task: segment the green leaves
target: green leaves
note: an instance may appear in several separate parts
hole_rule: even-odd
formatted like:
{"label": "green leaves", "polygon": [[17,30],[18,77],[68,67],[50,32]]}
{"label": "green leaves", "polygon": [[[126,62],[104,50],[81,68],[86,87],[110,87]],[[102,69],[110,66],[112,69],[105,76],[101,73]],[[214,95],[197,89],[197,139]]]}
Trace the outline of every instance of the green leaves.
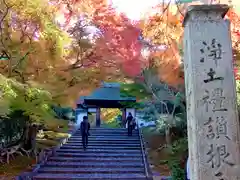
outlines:
{"label": "green leaves", "polygon": [[122,92],[128,95],[136,96],[138,98],[143,102],[140,106],[142,111],[144,114],[143,119],[146,121],[155,121],[156,126],[155,131],[159,133],[165,134],[165,128],[174,126],[184,130],[186,122],[186,108],[184,104],[185,98],[184,93],[183,93],[177,89],[171,87],[164,83],[160,81],[154,68],[147,68],[142,73],[143,78],[131,84],[123,84],[121,87]]}
{"label": "green leaves", "polygon": [[[54,114],[49,105],[52,101],[50,93],[44,90],[37,88],[31,87],[25,84],[18,83],[18,82],[12,79],[7,78],[0,74],[0,88],[2,93],[1,102],[2,109],[0,113],[2,115],[6,115],[12,112],[16,111],[20,111],[24,112],[24,115],[29,116],[31,121],[34,122],[39,122],[53,118]],[[2,110],[5,109],[4,111]]]}
{"label": "green leaves", "polygon": [[134,96],[138,98],[136,99],[145,99],[151,96],[151,94],[147,92],[145,86],[144,88],[143,84],[137,83],[133,83],[129,84],[122,84],[121,87],[121,93],[127,96]]}
{"label": "green leaves", "polygon": [[48,92],[36,88],[32,88],[28,87],[26,90],[22,91],[18,91],[18,96],[11,101],[11,108],[13,111],[22,110],[26,116],[29,116],[31,121],[35,122],[39,122],[43,121],[48,120],[51,118],[53,118],[53,112],[49,106],[50,101],[51,103],[51,98]]}

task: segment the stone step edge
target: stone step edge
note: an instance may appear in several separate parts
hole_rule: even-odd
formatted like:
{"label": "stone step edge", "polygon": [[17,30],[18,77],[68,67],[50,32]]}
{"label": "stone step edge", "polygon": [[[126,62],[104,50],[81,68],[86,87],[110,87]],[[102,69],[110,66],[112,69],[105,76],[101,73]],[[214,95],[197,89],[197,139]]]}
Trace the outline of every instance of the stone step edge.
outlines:
{"label": "stone step edge", "polygon": [[140,168],[134,168],[136,167],[130,168],[121,168],[117,167],[107,168],[102,167],[98,168],[90,168],[92,169],[86,168],[77,168],[79,169],[73,168],[69,168],[55,167],[51,168],[53,167],[43,167],[38,170],[43,171],[67,171],[78,172],[82,172],[86,171],[90,172],[90,171],[94,172],[105,171],[103,172],[119,171],[131,172],[134,171],[140,171],[140,172],[144,171],[144,167]]}
{"label": "stone step edge", "polygon": [[[86,150],[82,149],[60,149],[56,150],[57,152],[61,151],[62,152],[69,151],[67,152],[71,152],[75,153],[73,152],[79,152],[77,151],[82,150],[87,153],[88,152],[116,152],[116,150],[114,149],[95,149],[97,148],[93,149],[89,149],[87,148]],[[118,150],[118,152],[134,153],[134,152],[138,153],[138,152],[142,153],[141,149],[136,149],[138,150],[132,149],[120,149],[122,150]]]}
{"label": "stone step edge", "polygon": [[44,163],[44,166],[54,165],[58,166],[65,165],[63,166],[72,165],[81,165],[88,166],[92,165],[103,166],[112,166],[114,167],[119,165],[124,166],[140,166],[144,165],[143,162],[138,162],[134,163],[128,162],[122,162],[117,164],[114,162],[110,162],[106,163],[102,162],[87,162],[89,163],[81,162],[63,162],[51,161],[47,161],[45,165]]}
{"label": "stone step edge", "polygon": [[99,173],[91,174],[82,174],[78,175],[74,174],[60,174],[62,173],[56,174],[45,173],[42,173],[35,175],[34,178],[38,177],[41,178],[69,178],[69,177],[74,179],[89,178],[89,179],[96,178],[112,178],[137,178],[137,179],[141,178],[145,178],[147,177],[143,174],[137,174],[139,173],[133,174],[126,174],[128,173],[121,174],[115,173],[117,174],[103,174]]}
{"label": "stone step edge", "polygon": [[[127,146],[132,147],[141,147],[140,144],[128,144],[112,143],[107,143],[103,144],[95,143],[90,143],[89,141],[89,146],[87,147],[92,147],[94,148],[106,146],[104,147],[129,147]],[[70,147],[71,146],[82,147],[82,142],[78,142],[80,143],[66,143],[64,146],[66,145]]]}
{"label": "stone step edge", "polygon": [[83,152],[84,153],[79,152],[81,153],[73,153],[75,154],[69,153],[58,152],[57,151],[56,156],[63,157],[90,157],[88,156],[97,157],[95,156],[100,157],[142,157],[142,154],[138,154],[136,155],[132,154],[128,155],[130,154],[124,154],[124,155],[121,153],[109,154],[111,155],[104,153],[100,153],[102,154],[96,153],[91,153],[87,154]]}
{"label": "stone step edge", "polygon": [[[95,149],[106,150],[138,150],[140,149],[141,151],[141,147],[133,147],[135,146],[131,147],[124,147],[126,146],[118,147],[113,147],[109,146],[111,147],[107,147],[99,146],[100,147],[92,146],[88,146],[87,149],[91,150]],[[65,150],[69,149],[73,149],[71,150],[75,149],[80,150],[84,148],[81,146],[63,146],[59,149],[67,149]]]}
{"label": "stone step edge", "polygon": [[[138,139],[130,139],[132,140],[126,139],[96,139],[98,138],[93,139],[89,138],[88,141],[89,142],[126,142],[124,143],[139,142],[140,144],[140,140]],[[68,139],[68,142],[82,142],[82,139]]]}
{"label": "stone step edge", "polygon": [[50,156],[49,161],[55,161],[68,160],[68,162],[71,160],[79,161],[84,160],[82,161],[87,161],[91,160],[96,161],[113,161],[111,162],[120,161],[142,161],[142,157],[136,158],[129,157],[129,158],[124,157],[120,158],[96,158],[86,157],[78,158],[74,157],[76,158],[72,157],[51,157]]}

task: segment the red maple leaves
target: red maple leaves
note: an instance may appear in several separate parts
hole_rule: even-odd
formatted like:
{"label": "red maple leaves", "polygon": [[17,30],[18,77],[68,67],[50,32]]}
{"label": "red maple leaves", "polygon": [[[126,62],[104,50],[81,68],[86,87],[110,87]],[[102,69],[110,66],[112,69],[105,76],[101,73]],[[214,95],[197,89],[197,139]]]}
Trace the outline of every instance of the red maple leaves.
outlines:
{"label": "red maple leaves", "polygon": [[[142,57],[142,53],[143,45],[138,39],[141,33],[136,22],[134,23],[124,15],[116,12],[107,1],[103,0],[91,0],[87,1],[81,0],[73,0],[70,2],[66,3],[64,14],[67,23],[71,22],[71,19],[74,14],[74,7],[82,3],[88,3],[89,11],[84,12],[87,16],[100,31],[100,36],[96,41],[96,45],[94,49],[95,57],[97,57],[96,61],[104,61],[101,63],[114,63],[121,67],[127,75],[132,76],[136,76],[140,74],[141,70],[145,67],[146,63],[146,59]],[[227,15],[231,22],[232,26],[233,47],[237,48],[238,43],[240,40],[240,20],[238,15],[232,10],[230,10]],[[164,57],[166,60],[168,62],[170,57],[169,52],[168,54],[164,53]],[[235,68],[234,70],[237,80],[240,77],[237,74],[238,68]],[[183,17],[178,18],[178,23],[181,23],[183,21]],[[174,82],[177,77],[173,77],[172,80]],[[172,73],[177,74],[174,70],[173,68]],[[180,68],[173,67],[179,71]],[[235,57],[235,61],[239,61]],[[165,69],[161,69],[162,73]],[[169,55],[169,57],[165,57],[165,56]],[[169,79],[169,76],[166,78]]]}
{"label": "red maple leaves", "polygon": [[[130,76],[135,76],[139,74],[143,65],[143,59],[141,53],[142,48],[142,44],[138,40],[140,32],[133,22],[124,15],[116,12],[114,8],[104,0],[91,0],[87,1],[81,1],[81,3],[88,3],[89,10],[83,13],[93,22],[100,32],[100,36],[95,43],[96,45],[94,49],[95,56],[93,57],[98,57],[97,61],[113,62],[119,65],[126,74]],[[68,25],[73,17],[75,12],[73,10],[74,8],[80,1],[75,0],[70,3],[64,5],[62,9],[65,19],[65,25]]]}
{"label": "red maple leaves", "polygon": [[104,53],[105,58],[113,58],[116,63],[121,65],[123,69],[128,75],[135,76],[139,74],[141,70],[141,65],[142,55],[141,57],[142,44],[137,40],[140,35],[140,31],[127,17],[122,14],[117,14],[114,9],[108,8],[110,9],[105,9],[105,13],[101,13],[101,11],[96,13],[93,19],[94,22],[101,31],[101,37],[97,41],[98,49],[97,53],[101,54]]}

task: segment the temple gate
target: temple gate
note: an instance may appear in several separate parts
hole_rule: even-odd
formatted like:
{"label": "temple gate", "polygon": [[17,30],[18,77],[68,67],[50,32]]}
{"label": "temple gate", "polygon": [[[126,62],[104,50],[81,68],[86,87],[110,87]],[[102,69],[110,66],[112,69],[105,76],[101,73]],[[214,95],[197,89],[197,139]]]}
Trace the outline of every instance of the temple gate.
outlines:
{"label": "temple gate", "polygon": [[103,82],[100,88],[98,88],[89,96],[81,96],[77,102],[76,115],[76,119],[77,125],[81,125],[80,124],[83,119],[83,116],[88,116],[89,113],[95,113],[96,115],[96,127],[100,127],[101,125],[101,118],[100,116],[101,112],[101,108],[117,108],[121,109],[122,113],[122,125],[125,125],[126,117],[130,111],[135,118],[135,109],[127,105],[129,103],[135,103],[137,98],[133,97],[128,97],[124,96],[121,94],[120,85],[119,83],[105,83]]}

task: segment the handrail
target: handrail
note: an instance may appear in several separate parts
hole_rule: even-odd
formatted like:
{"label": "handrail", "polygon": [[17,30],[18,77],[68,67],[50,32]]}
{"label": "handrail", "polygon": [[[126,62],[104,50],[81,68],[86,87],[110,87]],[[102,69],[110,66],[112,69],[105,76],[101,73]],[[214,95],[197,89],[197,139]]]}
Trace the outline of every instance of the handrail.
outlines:
{"label": "handrail", "polygon": [[143,143],[142,134],[140,131],[141,131],[140,127],[138,127],[138,133],[140,140],[141,147],[142,155],[144,166],[145,173],[147,178],[149,177],[149,174],[147,165],[146,156]]}

